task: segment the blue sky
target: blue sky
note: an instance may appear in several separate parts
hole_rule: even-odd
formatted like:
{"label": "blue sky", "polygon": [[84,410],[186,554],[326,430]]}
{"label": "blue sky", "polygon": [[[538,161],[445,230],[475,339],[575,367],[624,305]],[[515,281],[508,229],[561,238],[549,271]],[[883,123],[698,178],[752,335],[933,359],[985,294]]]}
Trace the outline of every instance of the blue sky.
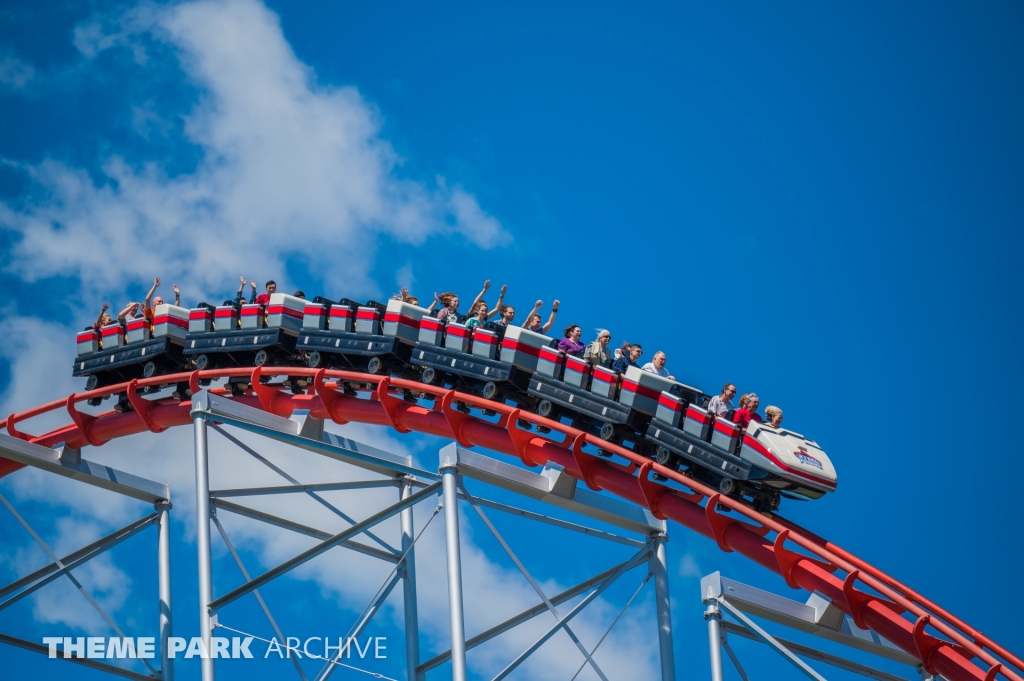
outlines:
{"label": "blue sky", "polygon": [[[1012,649],[1024,650],[1024,633],[1009,614],[1024,607],[1024,595],[1010,573],[1022,556],[1014,482],[1023,470],[1013,433],[1024,404],[1019,392],[1024,200],[1024,10],[1012,3],[906,3],[663,5],[448,4],[192,3],[172,5],[7,2],[0,12],[0,235],[7,335],[0,343],[3,414],[52,399],[79,387],[65,375],[73,328],[94,317],[100,303],[141,299],[153,274],[181,285],[186,302],[224,297],[241,275],[338,297],[378,297],[408,283],[421,298],[448,289],[471,301],[484,278],[509,285],[509,298],[523,312],[535,299],[561,299],[560,320],[667,351],[674,375],[711,393],[727,380],[785,410],[787,424],[821,442],[841,475],[837,494],[811,504],[784,506],[783,513],[897,576]],[[671,545],[679,655],[698,670],[707,665],[693,573],[719,570],[782,591],[781,581],[677,527]],[[5,479],[0,488],[29,506],[52,538],[62,537],[61,521],[90,522],[85,508],[43,498],[32,486]],[[384,440],[430,462],[438,442],[408,438]],[[547,576],[566,575],[565,563],[540,549],[530,552]],[[195,577],[188,541],[176,558],[180,585]],[[3,522],[4,546],[25,546],[19,529]],[[0,660],[26,666],[33,658],[5,647]],[[341,612],[355,603],[328,590]],[[293,592],[312,599],[317,588],[305,583]],[[271,555],[254,538],[253,561]],[[978,593],[999,593],[998,610]],[[564,580],[591,571],[573,564]],[[193,626],[187,600],[182,627]]]}

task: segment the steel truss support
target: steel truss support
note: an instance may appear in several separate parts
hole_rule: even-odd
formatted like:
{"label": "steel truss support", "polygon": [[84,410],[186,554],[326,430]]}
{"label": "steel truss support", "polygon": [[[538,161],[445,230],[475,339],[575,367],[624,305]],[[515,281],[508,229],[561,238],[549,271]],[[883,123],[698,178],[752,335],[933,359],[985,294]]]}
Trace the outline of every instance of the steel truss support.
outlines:
{"label": "steel truss support", "polygon": [[[415,537],[413,511],[411,507],[402,511],[400,515],[402,540],[401,544],[404,560],[400,570],[403,586],[404,619],[406,643],[407,681],[418,681],[416,670],[419,664],[419,630],[414,548]],[[413,487],[411,478],[407,476],[401,481],[400,498],[406,500],[412,493]]]}
{"label": "steel truss support", "polygon": [[[721,651],[723,647],[742,678],[746,680],[746,673],[728,642],[727,634],[732,634],[766,644],[809,678],[820,681],[825,679],[796,655],[814,660],[879,681],[903,681],[903,678],[851,660],[771,635],[747,615],[753,614],[785,626],[837,642],[847,646],[906,664],[921,671],[917,660],[897,649],[874,640],[871,633],[852,626],[851,621],[829,601],[818,594],[812,594],[807,603],[801,603],[722,577],[716,572],[701,579],[701,597],[706,606],[704,616],[708,623],[712,681],[722,681]],[[738,623],[722,620],[722,610],[728,612]]]}
{"label": "steel truss support", "polygon": [[457,459],[446,458],[441,464],[440,471],[442,476],[445,525],[446,557],[447,563],[451,649],[452,677],[453,681],[466,681],[466,646],[462,586],[460,546],[460,533],[457,502]]}
{"label": "steel truss support", "polygon": [[[454,679],[464,678],[466,651],[545,611],[552,613],[557,623],[544,636],[495,677],[495,681],[505,678],[560,629],[564,630],[583,655],[585,665],[591,666],[599,677],[606,680],[606,676],[593,658],[593,651],[585,647],[569,625],[569,621],[627,570],[647,559],[651,569],[644,582],[655,575],[659,620],[659,639],[662,655],[662,678],[667,681],[675,680],[670,606],[664,544],[667,539],[664,522],[656,519],[646,510],[578,488],[575,480],[564,475],[560,466],[548,466],[539,474],[468,451],[453,443],[440,450],[439,467],[445,491],[446,535],[449,587],[449,602],[452,649],[423,663],[416,671],[420,675],[451,660]],[[581,585],[552,598],[547,596],[484,512],[483,507],[490,508],[614,542],[638,547],[641,551],[629,561]],[[457,502],[459,498],[468,501],[540,598],[540,604],[466,641],[464,623],[459,556]],[[473,496],[462,485],[463,477],[470,477],[521,495],[642,534],[644,542]],[[563,616],[555,605],[592,589],[592,592],[569,613]]]}
{"label": "steel truss support", "polygon": [[[0,456],[40,470],[152,504],[157,512],[132,523],[62,558],[58,558],[5,498],[0,495],[2,502],[51,559],[50,564],[0,589],[0,598],[14,594],[0,603],[0,611],[64,575],[69,579],[117,634],[124,638],[123,632],[77,580],[72,571],[153,524],[157,524],[158,618],[161,662],[159,672],[145,659],[141,660],[154,676],[158,676],[164,681],[173,681],[173,664],[169,656],[168,640],[172,633],[170,566],[170,490],[167,484],[156,482],[83,459],[80,450],[60,444],[53,449],[8,435],[0,435]],[[92,660],[71,657],[70,661],[129,678],[152,678]],[[49,653],[48,648],[10,636],[3,636],[0,640],[32,651]]]}

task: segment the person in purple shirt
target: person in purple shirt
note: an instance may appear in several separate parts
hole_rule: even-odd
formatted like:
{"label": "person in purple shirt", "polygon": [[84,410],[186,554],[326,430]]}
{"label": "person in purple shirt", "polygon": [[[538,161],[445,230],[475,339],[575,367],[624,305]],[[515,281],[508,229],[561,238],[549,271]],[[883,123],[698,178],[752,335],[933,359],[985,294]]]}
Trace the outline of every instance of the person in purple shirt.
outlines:
{"label": "person in purple shirt", "polygon": [[564,337],[559,342],[557,348],[563,351],[567,354],[582,358],[586,346],[580,342],[581,328],[577,324],[572,324],[564,329]]}

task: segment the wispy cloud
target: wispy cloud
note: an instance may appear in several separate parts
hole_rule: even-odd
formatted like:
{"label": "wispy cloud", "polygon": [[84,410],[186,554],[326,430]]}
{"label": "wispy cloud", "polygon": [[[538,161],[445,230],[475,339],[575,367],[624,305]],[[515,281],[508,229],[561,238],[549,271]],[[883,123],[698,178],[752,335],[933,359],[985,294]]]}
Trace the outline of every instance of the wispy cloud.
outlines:
{"label": "wispy cloud", "polygon": [[24,88],[35,76],[35,70],[31,65],[11,54],[0,54],[0,84],[8,88],[18,90]]}
{"label": "wispy cloud", "polygon": [[237,276],[284,279],[288,260],[298,258],[333,291],[376,291],[370,275],[380,237],[417,245],[434,236],[457,237],[484,249],[506,244],[511,237],[465,188],[437,177],[432,183],[400,177],[401,158],[381,135],[381,116],[356,88],[322,86],[309,66],[299,61],[283,35],[277,16],[255,0],[211,0],[158,7],[147,5],[111,20],[89,24],[76,31],[76,44],[86,57],[115,49],[132,49],[136,62],[157,68],[143,47],[143,40],[171,46],[179,65],[160,63],[160,68],[182,68],[182,77],[199,91],[198,103],[188,112],[155,111],[140,101],[133,116],[146,135],[154,131],[153,124],[176,114],[185,117],[184,142],[197,146],[202,157],[192,173],[172,176],[157,162],[134,166],[115,152],[104,161],[97,175],[52,159],[25,168],[37,190],[23,206],[0,205],[0,224],[18,235],[5,264],[9,271],[30,281],[60,275],[80,278],[86,295],[121,290],[125,281],[149,281],[156,273],[178,281],[187,300],[217,294]]}

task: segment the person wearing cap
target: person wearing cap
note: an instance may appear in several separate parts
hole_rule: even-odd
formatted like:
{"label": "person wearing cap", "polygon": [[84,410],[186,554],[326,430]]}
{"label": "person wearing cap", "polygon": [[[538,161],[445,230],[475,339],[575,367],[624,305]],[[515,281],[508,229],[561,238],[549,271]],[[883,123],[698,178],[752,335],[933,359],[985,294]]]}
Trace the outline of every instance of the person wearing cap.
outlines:
{"label": "person wearing cap", "polygon": [[759,404],[759,398],[755,393],[746,394],[746,401],[742,407],[736,411],[732,420],[740,427],[741,431],[746,429],[751,422],[763,423],[762,416],[756,412]]}
{"label": "person wearing cap", "polygon": [[768,406],[765,411],[765,413],[768,419],[768,424],[774,428],[780,428],[783,418],[783,413],[781,409],[775,406]]}
{"label": "person wearing cap", "polygon": [[625,347],[623,356],[613,362],[612,370],[624,375],[630,366],[637,366],[637,361],[643,352],[641,344],[632,344],[629,348],[628,353],[625,353]]}
{"label": "person wearing cap", "polygon": [[731,400],[736,393],[736,389],[735,385],[731,383],[727,383],[722,389],[721,395],[714,396],[711,400],[708,406],[708,412],[712,413],[719,417],[726,417],[729,411],[735,410],[735,406]]}
{"label": "person wearing cap", "polygon": [[642,366],[642,370],[647,372],[652,373],[671,380],[674,380],[674,376],[671,376],[665,366],[667,358],[663,351],[657,351],[651,361]]}

